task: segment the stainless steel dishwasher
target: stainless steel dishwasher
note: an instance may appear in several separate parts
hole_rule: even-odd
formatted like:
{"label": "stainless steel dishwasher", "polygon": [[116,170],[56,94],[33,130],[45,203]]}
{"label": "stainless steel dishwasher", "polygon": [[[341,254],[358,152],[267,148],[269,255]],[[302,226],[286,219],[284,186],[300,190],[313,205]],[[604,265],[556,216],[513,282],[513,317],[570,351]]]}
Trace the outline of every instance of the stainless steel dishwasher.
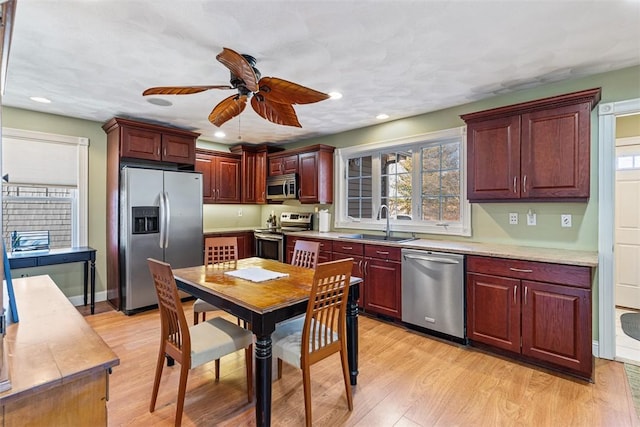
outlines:
{"label": "stainless steel dishwasher", "polygon": [[464,259],[464,255],[409,249],[402,249],[402,321],[408,324],[414,325],[454,337],[465,340]]}

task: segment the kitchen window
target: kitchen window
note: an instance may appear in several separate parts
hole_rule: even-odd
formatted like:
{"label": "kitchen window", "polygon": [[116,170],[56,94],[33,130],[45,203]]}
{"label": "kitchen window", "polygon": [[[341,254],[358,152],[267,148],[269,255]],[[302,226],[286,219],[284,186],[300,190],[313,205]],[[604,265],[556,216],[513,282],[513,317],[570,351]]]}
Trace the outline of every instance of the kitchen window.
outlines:
{"label": "kitchen window", "polygon": [[[336,151],[338,194],[335,208],[336,216],[336,227],[371,230],[383,230],[388,214],[392,231],[470,236],[471,232],[470,206],[466,197],[466,184],[465,127],[457,128],[390,141],[345,148]],[[384,205],[388,207],[388,211],[380,208]]]}
{"label": "kitchen window", "polygon": [[6,248],[11,248],[10,234],[14,231],[49,231],[50,248],[61,248],[87,245],[87,216],[88,208],[87,197],[88,175],[88,138],[83,138],[13,129],[3,128],[2,151],[2,170],[8,180],[3,180],[2,232]]}

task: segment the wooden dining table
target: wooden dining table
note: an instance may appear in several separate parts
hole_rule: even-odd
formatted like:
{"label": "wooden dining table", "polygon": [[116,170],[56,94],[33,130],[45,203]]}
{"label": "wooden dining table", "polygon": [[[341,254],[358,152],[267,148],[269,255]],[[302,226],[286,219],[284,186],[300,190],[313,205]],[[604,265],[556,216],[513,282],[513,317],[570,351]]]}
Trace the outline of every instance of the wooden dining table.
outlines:
{"label": "wooden dining table", "polygon": [[[278,323],[305,313],[315,270],[294,266],[274,260],[253,257],[225,263],[184,268],[173,270],[178,288],[217,307],[247,322],[256,338],[255,346],[256,392],[256,425],[268,427],[271,423],[272,377],[272,344],[271,335]],[[358,371],[358,311],[359,285],[363,279],[352,276],[348,300],[346,320],[348,356],[351,384],[356,386]],[[286,276],[258,282],[235,277],[227,273],[238,270],[255,268],[285,274]]]}

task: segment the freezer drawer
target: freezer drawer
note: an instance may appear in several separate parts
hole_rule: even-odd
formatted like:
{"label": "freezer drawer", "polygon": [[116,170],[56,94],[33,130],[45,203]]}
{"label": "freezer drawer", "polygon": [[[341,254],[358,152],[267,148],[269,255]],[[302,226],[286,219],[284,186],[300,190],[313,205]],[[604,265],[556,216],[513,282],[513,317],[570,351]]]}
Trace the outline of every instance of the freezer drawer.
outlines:
{"label": "freezer drawer", "polygon": [[402,318],[403,322],[459,338],[465,339],[465,309],[464,286],[464,255],[441,253],[408,249],[402,249]]}

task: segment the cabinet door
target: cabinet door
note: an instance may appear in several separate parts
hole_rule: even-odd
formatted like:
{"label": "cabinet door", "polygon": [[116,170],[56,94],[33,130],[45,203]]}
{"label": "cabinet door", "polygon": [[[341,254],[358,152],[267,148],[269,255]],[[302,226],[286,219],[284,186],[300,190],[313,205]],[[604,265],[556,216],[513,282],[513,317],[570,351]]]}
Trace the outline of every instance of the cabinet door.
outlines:
{"label": "cabinet door", "polygon": [[577,372],[588,378],[592,377],[592,364],[591,343],[592,329],[590,313],[591,309],[591,290],[529,281],[522,281],[523,292],[522,313],[522,354],[534,358],[568,368]]}
{"label": "cabinet door", "polygon": [[522,115],[521,165],[522,183],[521,198],[589,198],[590,152],[590,103],[584,103],[547,110],[538,111]]}
{"label": "cabinet door", "polygon": [[470,123],[467,129],[467,145],[468,171],[467,175],[468,189],[468,197],[469,201],[503,199],[518,199],[520,195],[520,116],[511,116],[509,117]]}
{"label": "cabinet door", "polygon": [[297,153],[292,155],[284,156],[282,159],[282,170],[284,174],[298,173],[298,168],[299,166],[298,161],[298,157]]}
{"label": "cabinet door", "polygon": [[282,163],[282,158],[278,157],[276,158],[268,158],[268,172],[269,176],[281,175],[283,174]]}
{"label": "cabinet door", "polygon": [[238,158],[217,157],[214,166],[216,194],[216,202],[221,203],[241,203],[240,173],[241,169],[241,160]]}
{"label": "cabinet door", "polygon": [[266,193],[267,162],[267,152],[259,152],[256,154],[255,167],[255,202],[258,204],[267,204]]}
{"label": "cabinet door", "polygon": [[401,262],[384,260],[372,258],[365,258],[365,265],[364,306],[366,311],[380,314],[392,317],[396,319],[401,319]]}
{"label": "cabinet door", "polygon": [[[349,258],[353,258],[353,264],[351,273],[352,277],[356,277],[363,278],[363,273],[364,257],[352,254],[340,253],[332,252],[332,260],[339,260]],[[364,301],[365,295],[364,286],[362,282],[360,288],[360,296],[357,302],[359,308],[364,308]]]}
{"label": "cabinet door", "polygon": [[467,273],[467,335],[470,340],[480,342],[514,352],[520,353],[520,299],[519,290],[520,280],[474,273]]}
{"label": "cabinet door", "polygon": [[298,196],[300,203],[319,203],[318,190],[319,179],[318,172],[318,152],[299,154],[299,192]]}
{"label": "cabinet door", "polygon": [[247,232],[243,233],[236,234],[238,245],[238,259],[248,258],[254,256],[255,247],[254,246],[254,237],[252,232]]}
{"label": "cabinet door", "polygon": [[162,134],[162,161],[182,164],[193,165],[195,161],[195,140],[192,138],[183,136],[167,134]]}
{"label": "cabinet door", "polygon": [[195,167],[195,171],[202,172],[203,194],[203,203],[215,203],[214,190],[212,179],[213,177],[213,160],[211,156],[204,155],[198,154],[196,158]]}
{"label": "cabinet door", "polygon": [[157,161],[161,161],[161,153],[162,137],[161,133],[148,130],[135,128],[126,126],[121,129],[122,135],[120,151],[120,157],[133,158]]}

